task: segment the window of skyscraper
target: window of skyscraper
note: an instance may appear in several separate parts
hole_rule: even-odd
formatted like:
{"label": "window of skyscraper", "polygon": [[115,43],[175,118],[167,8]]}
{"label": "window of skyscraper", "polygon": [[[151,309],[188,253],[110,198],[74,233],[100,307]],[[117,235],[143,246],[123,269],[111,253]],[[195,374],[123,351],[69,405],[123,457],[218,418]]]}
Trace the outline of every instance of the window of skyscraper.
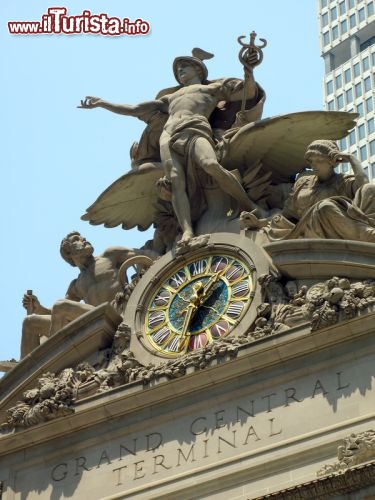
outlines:
{"label": "window of skyscraper", "polygon": [[363,66],[363,71],[365,71],[369,69],[369,59],[368,57],[364,57],[362,62]]}
{"label": "window of skyscraper", "polygon": [[340,150],[344,151],[346,148],[346,139],[344,138],[340,140],[339,141],[339,146]]}
{"label": "window of skyscraper", "polygon": [[350,28],[354,28],[356,24],[356,19],[355,14],[352,14],[349,18],[349,22]]}
{"label": "window of skyscraper", "polygon": [[329,111],[334,111],[335,107],[334,105],[334,101],[332,101],[334,100],[330,101],[327,103],[327,107]]}
{"label": "window of skyscraper", "polygon": [[359,117],[363,117],[364,111],[363,103],[359,103],[357,106],[357,113],[361,116]]}
{"label": "window of skyscraper", "polygon": [[328,18],[328,13],[324,13],[321,18],[321,22],[322,26],[323,27],[327,26],[329,21]]}
{"label": "window of skyscraper", "polygon": [[374,14],[374,4],[373,2],[369,2],[367,5],[367,15],[370,16]]}
{"label": "window of skyscraper", "polygon": [[350,9],[355,7],[355,4],[356,0],[348,0],[348,4],[349,8]]}
{"label": "window of skyscraper", "polygon": [[360,155],[360,160],[363,161],[367,159],[367,153],[366,146],[362,146],[359,151]]}
{"label": "window of skyscraper", "polygon": [[371,168],[372,178],[375,178],[375,163],[373,163],[372,165],[371,163]]}
{"label": "window of skyscraper", "polygon": [[323,8],[327,6],[328,2],[328,0],[321,0],[321,7]]}
{"label": "window of skyscraper", "polygon": [[348,141],[349,139],[349,144],[351,147],[354,143],[355,144],[356,139],[355,138],[355,131],[353,130],[351,130],[349,134]]}
{"label": "window of skyscraper", "polygon": [[337,96],[337,107],[338,109],[342,109],[344,106],[344,99],[343,94],[341,94]]}
{"label": "window of skyscraper", "polygon": [[351,87],[350,89],[349,89],[345,92],[346,96],[346,103],[349,104],[353,101],[353,92]]}
{"label": "window of skyscraper", "polygon": [[338,74],[335,79],[335,81],[336,89],[340,89],[342,86],[342,75],[340,74]]}
{"label": "window of skyscraper", "polygon": [[366,9],[362,8],[358,11],[358,14],[359,22],[363,22],[365,19],[365,10]]}
{"label": "window of skyscraper", "polygon": [[323,44],[325,45],[329,44],[330,40],[329,32],[325,32],[323,35]]}
{"label": "window of skyscraper", "polygon": [[344,73],[344,77],[345,83],[349,83],[351,80],[351,69],[349,68],[347,69],[346,69]]}
{"label": "window of skyscraper", "polygon": [[362,124],[358,126],[358,136],[359,140],[363,139],[365,136],[365,126],[366,125]]}
{"label": "window of skyscraper", "polygon": [[371,77],[369,76],[364,79],[364,91],[366,92],[370,90],[371,90]]}
{"label": "window of skyscraper", "polygon": [[354,76],[356,77],[360,75],[360,67],[359,63],[355,63],[357,64],[354,64],[353,68],[354,72]]}
{"label": "window of skyscraper", "polygon": [[339,11],[340,15],[343,15],[344,14],[346,10],[345,5],[345,1],[341,1],[343,2],[339,3]]}
{"label": "window of skyscraper", "polygon": [[374,118],[370,118],[368,121],[367,125],[368,133],[369,135],[374,132],[375,132],[375,120]]}
{"label": "window of skyscraper", "polygon": [[330,14],[331,22],[335,21],[337,18],[337,7],[334,7],[330,9]]}
{"label": "window of skyscraper", "polygon": [[372,65],[375,66],[375,53],[374,51],[371,55],[372,59]]}
{"label": "window of skyscraper", "polygon": [[365,102],[366,104],[366,110],[368,114],[370,112],[373,111],[373,102],[372,97],[368,97],[370,98],[367,98]]}
{"label": "window of skyscraper", "polygon": [[[362,51],[374,44],[375,44],[375,35],[374,35],[360,44],[360,51]],[[374,63],[374,60],[373,61]]]}
{"label": "window of skyscraper", "polygon": [[362,85],[361,83],[357,83],[355,86],[355,96],[356,98],[361,96],[362,94]]}
{"label": "window of skyscraper", "polygon": [[332,40],[336,40],[338,38],[339,34],[338,26],[336,24],[332,29]]}
{"label": "window of skyscraper", "polygon": [[330,94],[333,93],[333,80],[331,80],[326,83],[326,92],[328,96]]}
{"label": "window of skyscraper", "polygon": [[341,29],[341,34],[345,34],[347,31],[347,20],[345,19],[340,23]]}
{"label": "window of skyscraper", "polygon": [[373,140],[369,142],[370,156],[375,155],[375,140]]}

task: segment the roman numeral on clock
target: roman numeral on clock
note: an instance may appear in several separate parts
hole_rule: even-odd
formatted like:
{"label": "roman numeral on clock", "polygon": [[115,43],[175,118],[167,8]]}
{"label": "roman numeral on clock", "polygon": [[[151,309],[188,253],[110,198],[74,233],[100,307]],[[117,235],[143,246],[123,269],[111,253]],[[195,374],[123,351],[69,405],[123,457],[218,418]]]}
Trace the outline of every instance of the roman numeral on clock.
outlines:
{"label": "roman numeral on clock", "polygon": [[244,303],[242,302],[236,302],[230,304],[226,312],[226,315],[232,318],[235,318],[239,317],[242,312],[244,307]]}
{"label": "roman numeral on clock", "polygon": [[159,330],[150,335],[153,340],[153,341],[159,345],[161,345],[166,341],[170,334],[171,333],[169,328],[166,325]]}
{"label": "roman numeral on clock", "polygon": [[190,267],[190,271],[193,277],[204,272],[207,266],[207,261],[205,260],[198,260],[200,261],[193,262]]}
{"label": "roman numeral on clock", "polygon": [[177,336],[175,337],[174,337],[167,347],[168,350],[174,352],[178,352],[180,349],[180,338],[181,337]]}
{"label": "roman numeral on clock", "polygon": [[250,290],[248,281],[242,281],[233,286],[232,291],[232,295],[235,297],[242,297],[248,294]]}
{"label": "roman numeral on clock", "polygon": [[157,307],[160,307],[165,306],[169,303],[170,297],[170,293],[164,290],[163,290],[155,297],[154,302]]}
{"label": "roman numeral on clock", "polygon": [[186,280],[186,276],[184,272],[181,271],[177,273],[170,278],[169,283],[172,287],[176,289],[180,287]]}
{"label": "roman numeral on clock", "polygon": [[241,277],[243,275],[244,271],[245,270],[241,267],[237,266],[232,266],[226,273],[225,275],[229,281],[234,281]]}
{"label": "roman numeral on clock", "polygon": [[211,270],[214,272],[222,271],[228,264],[228,259],[224,257],[214,257],[213,260],[211,267]]}
{"label": "roman numeral on clock", "polygon": [[150,313],[148,321],[148,326],[151,330],[155,328],[161,323],[164,321],[165,317],[164,312],[162,311],[156,311],[158,312],[154,312]]}

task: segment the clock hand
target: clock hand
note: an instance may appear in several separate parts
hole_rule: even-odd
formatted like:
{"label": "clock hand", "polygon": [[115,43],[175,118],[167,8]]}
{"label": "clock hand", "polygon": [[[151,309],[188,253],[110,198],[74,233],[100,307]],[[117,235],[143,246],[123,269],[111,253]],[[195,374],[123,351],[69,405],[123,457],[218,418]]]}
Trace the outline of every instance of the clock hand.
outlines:
{"label": "clock hand", "polygon": [[183,347],[184,352],[187,352],[189,342],[186,342],[186,338],[192,334],[188,331],[191,321],[196,314],[197,311],[202,307],[208,308],[214,310],[218,314],[219,314],[214,308],[204,305],[215,289],[216,286],[225,269],[217,273],[209,278],[209,279],[204,286],[202,282],[196,282],[193,286],[193,293],[190,298],[190,303],[184,311],[186,311],[179,346],[180,351]]}
{"label": "clock hand", "polygon": [[200,306],[204,309],[208,309],[211,310],[219,316],[220,316],[221,313],[218,310],[211,306],[205,305]]}
{"label": "clock hand", "polygon": [[187,348],[186,338],[190,336],[188,329],[195,313],[199,307],[201,303],[201,296],[204,289],[204,286],[202,282],[199,281],[193,284],[193,293],[189,299],[189,305],[182,312],[186,312],[182,328],[181,335],[181,339],[179,345],[180,350],[185,343],[185,347],[184,349],[186,352]]}
{"label": "clock hand", "polygon": [[193,284],[193,294],[189,298],[189,300],[183,299],[184,301],[189,302],[188,307],[181,312],[185,312],[184,322],[182,327],[179,345],[179,350],[183,348],[186,353],[188,344],[186,341],[187,337],[191,337],[188,330],[191,322],[197,310],[206,302],[213,292],[217,283],[225,270],[225,269],[211,276],[205,285],[200,281]]}
{"label": "clock hand", "polygon": [[225,270],[225,269],[213,275],[212,275],[205,285],[200,297],[200,301],[199,306],[202,306],[212,294],[216,287],[216,286]]}
{"label": "clock hand", "polygon": [[194,303],[190,303],[184,311],[186,311],[185,317],[181,332],[181,336],[179,344],[179,350],[181,350],[186,340],[186,338],[190,336],[188,333],[188,329],[192,318],[197,308],[197,307]]}
{"label": "clock hand", "polygon": [[183,325],[182,327],[181,336],[179,344],[179,351],[183,348],[186,353],[188,346],[188,342],[185,341],[190,335],[188,329],[193,318],[196,312],[206,301],[211,295],[214,290],[215,286],[223,273],[221,270],[220,272],[210,277],[210,278],[204,286],[202,282],[196,282],[193,286],[193,293],[190,297],[190,302],[186,309],[182,312],[186,312]]}
{"label": "clock hand", "polygon": [[189,304],[190,304],[190,300],[185,298],[179,293],[175,294],[184,302],[188,303]]}

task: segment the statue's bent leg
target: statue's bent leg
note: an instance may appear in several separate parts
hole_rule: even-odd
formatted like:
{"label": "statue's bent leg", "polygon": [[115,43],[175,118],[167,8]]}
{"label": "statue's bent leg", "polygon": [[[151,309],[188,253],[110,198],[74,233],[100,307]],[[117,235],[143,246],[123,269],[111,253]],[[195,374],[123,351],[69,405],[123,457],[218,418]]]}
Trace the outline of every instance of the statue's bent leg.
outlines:
{"label": "statue's bent leg", "polygon": [[26,316],[23,322],[22,328],[21,351],[21,359],[27,355],[33,350],[40,345],[40,337],[50,335],[51,319],[51,315],[43,315],[31,314],[33,315]]}
{"label": "statue's bent leg", "polygon": [[93,309],[95,306],[74,301],[66,299],[58,300],[52,307],[51,320],[51,324],[50,335],[52,335],[69,323],[83,314]]}
{"label": "statue's bent leg", "polygon": [[160,149],[163,166],[166,171],[167,175],[171,182],[172,188],[172,204],[177,218],[183,232],[181,240],[182,243],[189,240],[194,236],[192,227],[191,216],[191,210],[189,201],[186,190],[186,175],[183,163],[179,155],[170,150],[169,143],[169,135],[164,132],[164,140],[161,140]]}
{"label": "statue's bent leg", "polygon": [[358,241],[375,242],[375,229],[364,221],[350,217],[345,208],[332,200],[328,199],[317,203],[311,214],[310,219],[307,224],[305,234],[306,237],[316,237],[353,240]]}
{"label": "statue's bent leg", "polygon": [[258,208],[256,204],[250,200],[246,192],[240,183],[230,172],[225,169],[218,163],[215,152],[210,142],[206,139],[202,137],[199,137],[194,144],[194,160],[205,172],[216,180],[220,188],[238,202],[241,209],[249,211],[255,210]]}
{"label": "statue's bent leg", "polygon": [[375,184],[369,183],[359,188],[356,193],[354,199],[354,204],[360,208],[360,210],[372,219],[371,223],[375,226]]}

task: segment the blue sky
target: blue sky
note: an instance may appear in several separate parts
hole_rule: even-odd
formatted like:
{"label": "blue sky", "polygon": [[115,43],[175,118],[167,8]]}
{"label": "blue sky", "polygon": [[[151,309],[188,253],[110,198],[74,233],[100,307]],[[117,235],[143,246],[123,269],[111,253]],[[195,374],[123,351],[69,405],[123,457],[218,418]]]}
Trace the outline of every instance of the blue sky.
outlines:
{"label": "blue sky", "polygon": [[[19,358],[21,327],[25,312],[20,302],[26,289],[32,289],[43,305],[50,307],[55,300],[63,297],[70,282],[78,272],[62,260],[59,253],[60,240],[71,230],[78,230],[93,243],[97,255],[112,244],[139,248],[149,236],[145,233],[91,226],[79,218],[106,187],[130,168],[128,151],[133,141],[138,139],[143,129],[143,123],[133,118],[115,115],[102,109],[82,110],[75,108],[85,95],[99,96],[113,102],[132,104],[153,98],[159,90],[175,84],[171,68],[172,60],[179,55],[189,55],[192,48],[197,46],[214,53],[215,58],[207,62],[210,78],[229,77],[242,77],[243,72],[237,56],[239,49],[237,37],[255,30],[259,37],[267,39],[263,63],[255,71],[257,81],[265,88],[267,95],[264,117],[298,111],[323,109],[322,89],[323,61],[320,56],[316,2],[312,0],[238,0],[232,3],[191,0],[187,2],[139,0],[131,3],[123,0],[58,2],[49,3],[33,0],[16,0],[0,4],[0,35],[2,76],[1,83],[2,106],[1,121],[2,141],[1,224],[3,233],[0,254],[2,282],[0,308],[2,318],[0,359]],[[107,37],[99,35],[61,35],[17,36],[8,34],[7,21],[39,21],[51,6],[65,6],[69,15],[78,15],[88,9],[94,14],[104,13],[133,21],[140,17],[152,26],[149,35],[130,37]]]}

